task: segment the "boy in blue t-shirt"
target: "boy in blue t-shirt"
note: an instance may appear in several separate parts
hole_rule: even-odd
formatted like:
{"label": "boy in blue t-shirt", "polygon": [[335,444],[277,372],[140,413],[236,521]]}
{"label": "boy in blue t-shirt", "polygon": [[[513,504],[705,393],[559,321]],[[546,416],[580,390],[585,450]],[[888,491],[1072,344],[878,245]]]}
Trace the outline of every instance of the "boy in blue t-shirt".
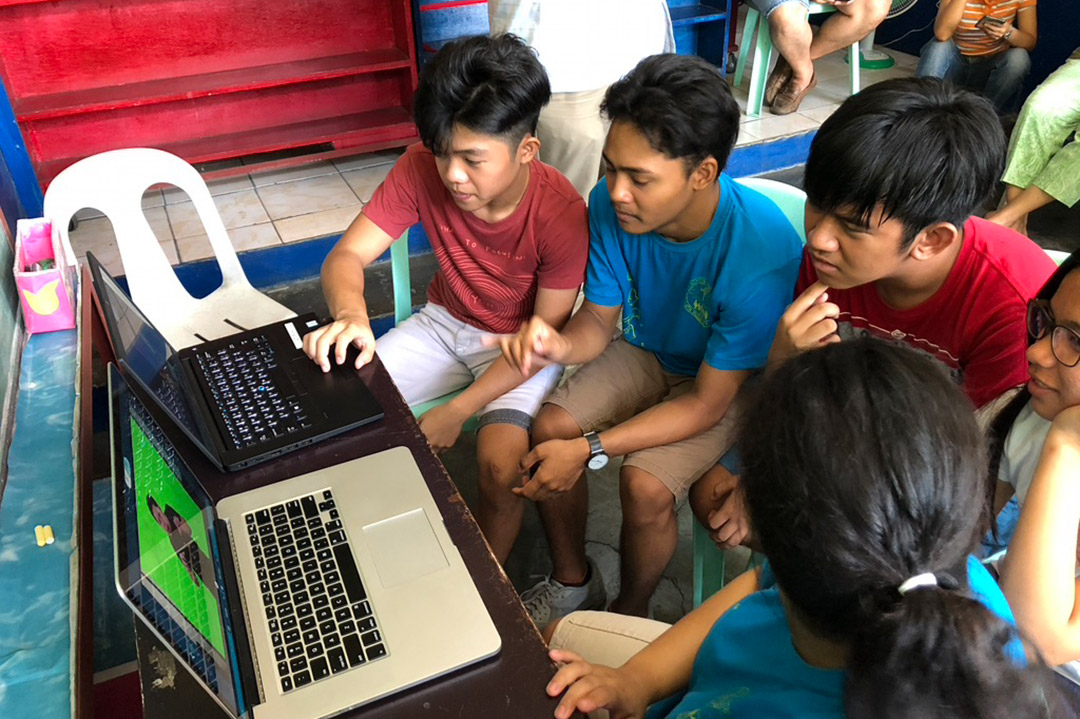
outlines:
{"label": "boy in blue t-shirt", "polygon": [[[607,91],[602,109],[612,123],[605,145],[605,177],[591,193],[589,210],[591,243],[583,306],[560,333],[535,316],[517,335],[502,341],[505,357],[525,373],[546,362],[584,365],[547,399],[532,428],[533,450],[523,459],[521,470],[533,475],[513,492],[537,502],[553,552],[553,575],[522,595],[533,619],[540,626],[575,609],[602,608],[606,600],[600,575],[585,555],[586,484],[580,481],[585,467],[600,469],[610,456],[624,456],[620,475],[623,522],[621,537],[621,590],[611,610],[642,616],[674,549],[677,537],[675,507],[695,481],[713,467],[732,442],[732,404],[745,378],[765,364],[777,321],[789,301],[801,254],[800,236],[773,202],[721,173],[737,136],[739,110],[726,84],[713,66],[696,57],[661,55],[648,58]],[[612,341],[621,316],[621,337]]]}

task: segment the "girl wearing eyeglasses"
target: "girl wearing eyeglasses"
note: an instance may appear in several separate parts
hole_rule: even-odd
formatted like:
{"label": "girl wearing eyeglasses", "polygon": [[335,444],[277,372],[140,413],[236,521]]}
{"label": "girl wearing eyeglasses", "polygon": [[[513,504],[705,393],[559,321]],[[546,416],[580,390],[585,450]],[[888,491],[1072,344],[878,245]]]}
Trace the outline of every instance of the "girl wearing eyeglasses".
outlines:
{"label": "girl wearing eyeglasses", "polygon": [[992,425],[992,435],[1002,439],[995,452],[999,483],[995,509],[1000,509],[1013,491],[1021,510],[1013,536],[1000,567],[1002,587],[1020,627],[1042,651],[1048,663],[1057,666],[1062,686],[1076,711],[1080,711],[1080,585],[1078,578],[1078,531],[1080,527],[1080,293],[1080,249],[1066,259],[1028,307],[1027,322],[1031,343],[1027,352],[1030,380],[1022,392],[1005,408]]}

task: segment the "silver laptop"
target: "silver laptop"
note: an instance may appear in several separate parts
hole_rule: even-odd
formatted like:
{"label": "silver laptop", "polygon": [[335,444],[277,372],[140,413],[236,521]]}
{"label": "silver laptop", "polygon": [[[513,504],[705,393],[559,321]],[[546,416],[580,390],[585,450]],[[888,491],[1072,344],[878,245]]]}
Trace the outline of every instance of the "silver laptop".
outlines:
{"label": "silver laptop", "polygon": [[329,717],[497,654],[502,642],[408,448],[398,447],[227,498],[214,507],[134,389],[111,364],[109,378],[117,587],[122,597],[208,692],[230,715],[257,719]]}

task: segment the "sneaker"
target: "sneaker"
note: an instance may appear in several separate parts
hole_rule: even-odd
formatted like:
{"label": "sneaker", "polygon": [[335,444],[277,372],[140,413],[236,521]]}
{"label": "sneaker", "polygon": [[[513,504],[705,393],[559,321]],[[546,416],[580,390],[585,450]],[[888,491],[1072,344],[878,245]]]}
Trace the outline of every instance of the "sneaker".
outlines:
{"label": "sneaker", "polygon": [[588,561],[589,571],[589,580],[585,585],[578,587],[565,585],[549,576],[523,593],[521,598],[531,619],[539,629],[560,618],[576,610],[601,610],[606,604],[606,593],[599,570],[590,557]]}

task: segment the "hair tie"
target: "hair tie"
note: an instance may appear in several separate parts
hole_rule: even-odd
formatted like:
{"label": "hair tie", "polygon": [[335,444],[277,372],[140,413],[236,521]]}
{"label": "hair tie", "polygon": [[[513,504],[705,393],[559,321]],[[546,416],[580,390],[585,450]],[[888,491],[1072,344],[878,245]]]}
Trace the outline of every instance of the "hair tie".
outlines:
{"label": "hair tie", "polygon": [[938,581],[935,573],[924,573],[912,576],[899,585],[898,591],[901,596],[914,589],[925,587],[938,587]]}

